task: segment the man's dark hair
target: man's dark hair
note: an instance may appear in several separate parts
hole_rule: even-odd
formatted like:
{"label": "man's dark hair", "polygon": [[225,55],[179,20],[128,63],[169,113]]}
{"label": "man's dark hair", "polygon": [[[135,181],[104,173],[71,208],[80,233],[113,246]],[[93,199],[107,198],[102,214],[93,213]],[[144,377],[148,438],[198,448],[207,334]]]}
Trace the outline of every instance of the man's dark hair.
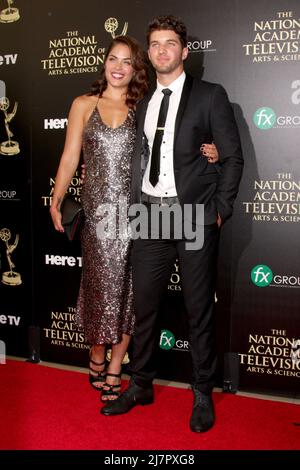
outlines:
{"label": "man's dark hair", "polygon": [[186,26],[180,18],[175,17],[171,15],[167,15],[165,16],[161,16],[157,17],[149,23],[147,33],[147,42],[149,47],[151,33],[158,30],[171,30],[175,32],[178,36],[183,47],[187,47],[187,33]]}

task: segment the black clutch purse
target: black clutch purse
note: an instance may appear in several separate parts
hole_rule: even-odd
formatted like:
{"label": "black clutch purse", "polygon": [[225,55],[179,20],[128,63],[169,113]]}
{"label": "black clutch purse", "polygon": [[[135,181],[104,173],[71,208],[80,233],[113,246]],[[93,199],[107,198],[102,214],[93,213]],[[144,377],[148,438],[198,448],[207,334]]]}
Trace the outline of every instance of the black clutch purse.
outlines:
{"label": "black clutch purse", "polygon": [[62,224],[64,228],[65,233],[70,241],[74,240],[75,235],[78,230],[83,218],[83,209],[80,202],[76,201],[70,194],[66,194],[63,200],[60,208],[62,216]]}

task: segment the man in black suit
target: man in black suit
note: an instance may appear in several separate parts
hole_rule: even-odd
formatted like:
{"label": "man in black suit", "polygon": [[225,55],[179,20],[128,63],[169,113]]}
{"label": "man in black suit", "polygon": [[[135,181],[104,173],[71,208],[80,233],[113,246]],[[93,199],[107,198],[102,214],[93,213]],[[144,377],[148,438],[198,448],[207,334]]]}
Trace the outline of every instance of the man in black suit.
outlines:
{"label": "man in black suit", "polygon": [[[137,110],[137,140],[132,173],[132,203],[143,203],[150,211],[154,204],[167,205],[179,204],[182,209],[186,205],[204,205],[204,237],[203,246],[197,249],[188,249],[185,238],[167,237],[134,240],[132,259],[136,320],[136,327],[133,341],[131,379],[128,389],[115,401],[109,403],[102,408],[101,413],[108,416],[125,413],[138,404],[149,404],[153,402],[153,391],[152,382],[155,376],[155,350],[158,344],[157,315],[161,298],[166,288],[174,261],[178,257],[181,273],[182,289],[189,322],[190,346],[193,370],[192,386],[194,394],[194,403],[190,424],[191,431],[204,432],[211,428],[215,421],[212,395],[216,370],[216,359],[214,321],[213,315],[219,228],[231,215],[242,172],[243,164],[239,135],[232,109],[225,90],[219,85],[208,83],[184,74],[183,63],[188,53],[186,28],[180,19],[171,16],[157,17],[150,23],[147,36],[148,42],[148,54],[157,76],[157,88],[140,103]],[[214,141],[218,150],[220,161],[218,165],[209,164],[199,153],[199,148],[206,141]],[[159,158],[157,162],[157,140],[159,136]],[[194,216],[193,223],[200,223]],[[161,112],[166,114],[162,121]]]}

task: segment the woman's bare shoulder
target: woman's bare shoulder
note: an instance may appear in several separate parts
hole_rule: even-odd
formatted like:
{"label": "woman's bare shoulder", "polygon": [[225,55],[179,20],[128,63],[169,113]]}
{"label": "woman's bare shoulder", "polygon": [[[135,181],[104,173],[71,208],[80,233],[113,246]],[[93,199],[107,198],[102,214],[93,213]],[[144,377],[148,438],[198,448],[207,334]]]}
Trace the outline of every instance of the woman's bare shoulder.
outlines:
{"label": "woman's bare shoulder", "polygon": [[95,106],[97,102],[98,98],[98,96],[94,95],[90,95],[84,94],[86,95],[81,95],[77,97],[73,100],[72,106],[77,108],[86,109],[87,109],[94,105]]}

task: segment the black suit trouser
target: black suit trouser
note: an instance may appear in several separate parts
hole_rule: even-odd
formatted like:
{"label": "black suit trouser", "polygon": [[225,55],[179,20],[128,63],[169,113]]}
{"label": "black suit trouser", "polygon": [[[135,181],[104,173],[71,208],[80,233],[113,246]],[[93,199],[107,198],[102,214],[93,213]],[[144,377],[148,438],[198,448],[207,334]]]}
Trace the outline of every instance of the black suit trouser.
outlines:
{"label": "black suit trouser", "polygon": [[134,302],[136,318],[135,332],[133,336],[131,370],[133,383],[145,388],[150,387],[156,374],[155,359],[155,352],[158,346],[158,316],[160,303],[168,284],[175,260],[178,257],[181,275],[181,282],[185,305],[188,317],[190,348],[193,371],[192,384],[204,393],[210,393],[214,385],[217,362],[216,357],[215,338],[214,302],[216,279],[216,272],[219,230],[216,224],[205,226],[203,247],[198,250],[186,250],[186,240],[137,239],[133,243],[132,259],[133,273]]}

